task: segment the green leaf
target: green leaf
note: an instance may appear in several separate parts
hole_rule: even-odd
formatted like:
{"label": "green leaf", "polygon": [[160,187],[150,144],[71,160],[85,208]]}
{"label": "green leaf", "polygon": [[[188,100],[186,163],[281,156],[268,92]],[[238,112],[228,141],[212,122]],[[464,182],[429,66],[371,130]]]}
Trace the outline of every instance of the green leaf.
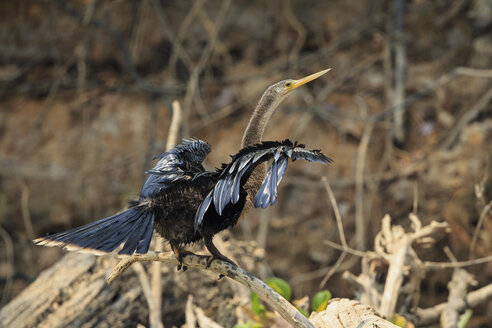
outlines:
{"label": "green leaf", "polygon": [[291,297],[291,288],[287,282],[285,280],[278,278],[272,277],[274,278],[270,278],[265,281],[268,286],[269,286],[282,296],[287,300],[289,301]]}
{"label": "green leaf", "polygon": [[306,310],[299,308],[296,309],[307,318],[309,318],[309,314]]}
{"label": "green leaf", "polygon": [[473,313],[474,312],[470,309],[467,309],[460,317],[460,318],[457,325],[458,328],[465,328],[470,320]]}
{"label": "green leaf", "polygon": [[400,315],[395,313],[392,318],[391,321],[391,322],[397,326],[404,328],[406,327],[407,323],[407,322],[406,318]]}
{"label": "green leaf", "polygon": [[251,308],[253,312],[259,315],[263,315],[266,313],[266,309],[264,305],[262,304],[261,303],[259,297],[256,293],[251,293]]}
{"label": "green leaf", "polygon": [[332,297],[332,293],[327,290],[323,290],[315,294],[312,300],[312,307],[313,311],[320,312],[326,309],[328,302]]}
{"label": "green leaf", "polygon": [[251,321],[246,322],[248,323],[238,324],[234,325],[233,328],[261,328],[263,324]]}

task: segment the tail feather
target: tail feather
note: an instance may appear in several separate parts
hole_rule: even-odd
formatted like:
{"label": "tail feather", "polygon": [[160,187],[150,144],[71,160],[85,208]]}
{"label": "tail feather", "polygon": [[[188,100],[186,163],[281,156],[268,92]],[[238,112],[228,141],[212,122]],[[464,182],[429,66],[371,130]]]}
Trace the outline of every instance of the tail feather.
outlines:
{"label": "tail feather", "polygon": [[46,246],[62,246],[69,250],[85,250],[103,252],[110,252],[114,250],[124,243],[126,244],[118,254],[125,254],[132,255],[135,251],[138,253],[146,253],[149,249],[154,223],[154,212],[137,207],[133,207],[125,211],[80,227],[64,232],[49,235],[34,240],[35,244]]}
{"label": "tail feather", "polygon": [[[144,254],[148,252],[152,235],[154,223],[155,215],[153,212],[150,220],[147,220],[147,223],[148,227],[146,227],[143,237],[138,244],[136,251],[136,253]],[[149,242],[145,242],[148,240]]]}
{"label": "tail feather", "polygon": [[[139,218],[136,224],[135,225],[135,230],[126,239],[124,246],[119,253],[120,254],[131,254],[136,250],[138,245],[141,240],[143,235],[145,235],[145,230],[147,226],[149,219],[148,219],[144,222],[140,222],[141,218]],[[145,216],[145,212],[141,214],[141,216]]]}

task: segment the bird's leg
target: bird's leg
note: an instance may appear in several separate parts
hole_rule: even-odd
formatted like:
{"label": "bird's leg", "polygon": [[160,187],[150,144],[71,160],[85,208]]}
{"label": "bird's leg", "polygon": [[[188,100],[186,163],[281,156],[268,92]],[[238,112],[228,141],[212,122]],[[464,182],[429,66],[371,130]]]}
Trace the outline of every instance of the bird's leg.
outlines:
{"label": "bird's leg", "polygon": [[181,248],[177,245],[173,243],[170,243],[172,250],[174,253],[179,263],[177,269],[179,272],[182,268],[183,272],[187,270],[187,268],[184,264],[183,266],[183,257],[187,255],[194,255],[193,253],[185,250]]}
{"label": "bird's leg", "polygon": [[210,266],[213,260],[218,259],[228,262],[236,266],[237,266],[234,262],[222,254],[215,246],[212,241],[213,236],[205,236],[204,239],[206,248],[208,249],[211,254],[211,255],[207,261],[207,268]]}

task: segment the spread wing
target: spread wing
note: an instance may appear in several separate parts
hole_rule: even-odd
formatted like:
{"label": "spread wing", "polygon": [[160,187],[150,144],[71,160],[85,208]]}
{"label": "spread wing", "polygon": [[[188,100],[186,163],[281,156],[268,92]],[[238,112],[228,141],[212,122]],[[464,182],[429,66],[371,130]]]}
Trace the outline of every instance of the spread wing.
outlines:
{"label": "spread wing", "polygon": [[160,159],[153,169],[148,171],[149,176],[143,186],[140,195],[140,200],[157,194],[163,190],[169,188],[175,182],[186,180],[192,180],[196,174],[201,173],[205,171],[202,165],[203,160],[211,150],[210,144],[197,139],[184,139],[183,142],[172,149],[156,157]]}
{"label": "spread wing", "polygon": [[327,164],[333,161],[318,150],[306,150],[304,145],[290,142],[290,140],[285,140],[281,142],[263,142],[260,144],[242,149],[237,155],[232,156],[232,160],[228,165],[224,165],[220,173],[219,178],[214,188],[205,198],[198,209],[195,216],[195,230],[198,230],[203,221],[204,215],[213,202],[217,214],[221,215],[227,204],[231,203],[236,204],[240,196],[240,190],[245,181],[242,178],[247,176],[258,164],[271,160],[266,175],[260,188],[255,197],[254,206],[265,208],[276,203],[277,197],[277,187],[283,177],[289,158],[293,161],[300,159]]}

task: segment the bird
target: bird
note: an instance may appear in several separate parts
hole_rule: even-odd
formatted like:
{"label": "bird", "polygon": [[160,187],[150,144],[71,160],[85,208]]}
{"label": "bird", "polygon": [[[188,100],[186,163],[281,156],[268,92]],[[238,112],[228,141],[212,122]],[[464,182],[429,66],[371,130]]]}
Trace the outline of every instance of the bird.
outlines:
{"label": "bird", "polygon": [[277,202],[277,188],[284,174],[288,161],[294,161],[299,159],[326,164],[334,161],[317,150],[307,150],[304,145],[286,139],[282,141],[262,141],[263,134],[270,118],[277,107],[293,90],[327,73],[331,69],[326,69],[297,80],[289,79],[278,82],[270,86],[263,94],[255,109],[243,134],[241,149],[231,157],[230,163],[225,163],[214,171],[206,171],[202,163],[211,150],[211,146],[206,142],[195,138],[185,139],[175,147],[154,158],[159,160],[153,168],[146,172],[148,176],[140,192],[138,199],[130,202],[128,209],[113,215],[68,231],[51,234],[35,239],[34,243],[45,246],[60,246],[70,250],[84,250],[99,254],[110,253],[119,248],[118,254],[131,255],[135,253],[143,254],[148,252],[154,230],[168,241],[179,263],[178,270],[187,268],[183,264],[183,257],[191,253],[183,247],[202,240],[211,255],[207,261],[207,267],[216,259],[236,264],[218,250],[213,242],[214,235],[228,228],[235,226],[238,221],[252,206],[265,208]]}

